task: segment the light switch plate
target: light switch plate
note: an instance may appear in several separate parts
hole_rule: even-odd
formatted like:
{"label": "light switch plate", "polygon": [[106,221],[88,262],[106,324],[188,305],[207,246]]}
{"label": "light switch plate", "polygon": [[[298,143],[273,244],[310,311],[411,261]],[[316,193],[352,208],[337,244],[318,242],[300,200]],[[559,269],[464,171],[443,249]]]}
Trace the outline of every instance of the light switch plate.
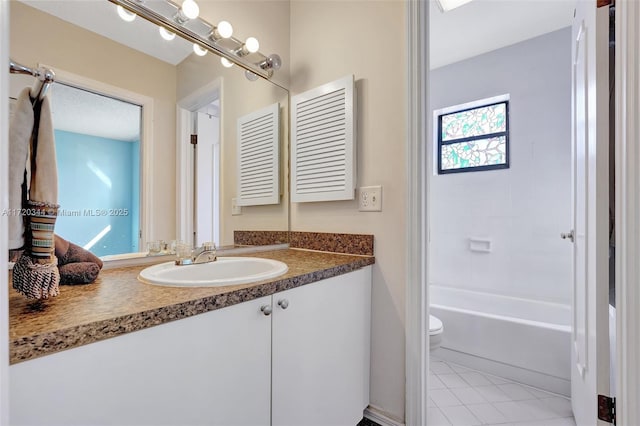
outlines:
{"label": "light switch plate", "polygon": [[375,186],[361,187],[359,191],[359,211],[382,211],[382,187],[379,185]]}
{"label": "light switch plate", "polygon": [[232,198],[232,216],[242,215],[242,210],[241,206],[238,206],[237,203],[237,198]]}

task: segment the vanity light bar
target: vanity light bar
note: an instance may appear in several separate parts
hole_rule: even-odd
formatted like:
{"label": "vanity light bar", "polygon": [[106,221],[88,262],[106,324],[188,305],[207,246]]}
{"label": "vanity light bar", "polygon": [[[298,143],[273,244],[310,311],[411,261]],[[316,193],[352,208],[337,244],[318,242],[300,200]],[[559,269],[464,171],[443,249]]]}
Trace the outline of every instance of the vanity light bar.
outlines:
{"label": "vanity light bar", "polygon": [[[139,0],[107,0],[129,11],[138,15],[167,30],[181,35],[189,41],[195,43],[212,51],[218,54],[222,57],[255,74],[267,79],[271,78],[273,74],[273,69],[267,68],[261,66],[268,58],[264,55],[258,52],[254,55],[259,55],[260,59],[257,64],[247,60],[245,56],[239,56],[235,53],[237,49],[228,49],[218,44],[206,35],[202,35],[190,29],[189,27],[174,20],[173,16],[166,16],[146,6]],[[199,21],[208,27],[213,29],[215,26],[200,18],[197,18],[192,21]],[[233,40],[241,49],[245,43],[231,36],[230,40]],[[166,3],[176,8],[176,13],[181,8],[170,1],[166,1]]]}

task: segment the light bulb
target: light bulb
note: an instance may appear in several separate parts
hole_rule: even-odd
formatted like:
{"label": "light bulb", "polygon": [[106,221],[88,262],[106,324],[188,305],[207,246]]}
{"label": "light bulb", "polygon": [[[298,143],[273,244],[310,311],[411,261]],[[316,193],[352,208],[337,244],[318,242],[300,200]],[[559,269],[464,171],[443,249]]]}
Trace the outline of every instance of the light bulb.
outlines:
{"label": "light bulb", "polygon": [[274,70],[276,70],[280,69],[282,65],[282,61],[281,57],[277,54],[272,54],[268,56],[266,61],[268,68],[270,68]]}
{"label": "light bulb", "polygon": [[254,53],[258,51],[259,49],[259,43],[257,39],[253,37],[248,37],[245,42],[245,46],[246,50],[250,53]]}
{"label": "light bulb", "polygon": [[162,38],[168,41],[170,41],[174,39],[176,35],[176,34],[170,31],[163,27],[159,27],[159,32]]}
{"label": "light bulb", "polygon": [[220,21],[217,26],[216,30],[218,34],[221,38],[229,38],[232,36],[233,32],[233,28],[231,24],[227,21]]}
{"label": "light bulb", "polygon": [[245,77],[250,81],[255,81],[259,78],[258,75],[248,70],[245,70]]}
{"label": "light bulb", "polygon": [[195,43],[193,45],[193,51],[199,56],[204,56],[207,54],[207,50],[203,48],[199,45]]}
{"label": "light bulb", "polygon": [[122,19],[127,22],[131,22],[135,20],[136,16],[136,14],[129,11],[123,8],[122,6],[118,5],[117,8],[117,12],[121,19]]}
{"label": "light bulb", "polygon": [[222,57],[221,56],[220,60],[223,66],[227,68],[229,68],[233,66],[235,64],[226,58]]}
{"label": "light bulb", "polygon": [[197,3],[193,0],[185,0],[182,4],[181,9],[182,13],[189,19],[196,19],[199,15],[199,7]]}

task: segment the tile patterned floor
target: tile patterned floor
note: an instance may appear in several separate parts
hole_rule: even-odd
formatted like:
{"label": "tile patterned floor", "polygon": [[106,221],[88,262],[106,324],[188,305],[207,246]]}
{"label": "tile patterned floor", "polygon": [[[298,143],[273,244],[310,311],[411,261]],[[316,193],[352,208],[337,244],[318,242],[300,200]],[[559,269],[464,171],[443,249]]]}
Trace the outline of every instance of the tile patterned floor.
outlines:
{"label": "tile patterned floor", "polygon": [[444,361],[432,357],[430,367],[428,413],[428,426],[473,426],[477,425],[524,426],[575,426],[574,420],[569,399],[491,375],[472,370]]}

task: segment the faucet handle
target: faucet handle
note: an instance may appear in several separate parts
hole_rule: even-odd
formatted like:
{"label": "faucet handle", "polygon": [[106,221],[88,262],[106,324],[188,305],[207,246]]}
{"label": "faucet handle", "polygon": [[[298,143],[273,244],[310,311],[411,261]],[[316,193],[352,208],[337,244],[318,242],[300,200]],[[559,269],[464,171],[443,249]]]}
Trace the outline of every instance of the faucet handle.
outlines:
{"label": "faucet handle", "polygon": [[211,251],[216,250],[216,247],[214,243],[212,242],[204,242],[202,247],[204,251]]}

